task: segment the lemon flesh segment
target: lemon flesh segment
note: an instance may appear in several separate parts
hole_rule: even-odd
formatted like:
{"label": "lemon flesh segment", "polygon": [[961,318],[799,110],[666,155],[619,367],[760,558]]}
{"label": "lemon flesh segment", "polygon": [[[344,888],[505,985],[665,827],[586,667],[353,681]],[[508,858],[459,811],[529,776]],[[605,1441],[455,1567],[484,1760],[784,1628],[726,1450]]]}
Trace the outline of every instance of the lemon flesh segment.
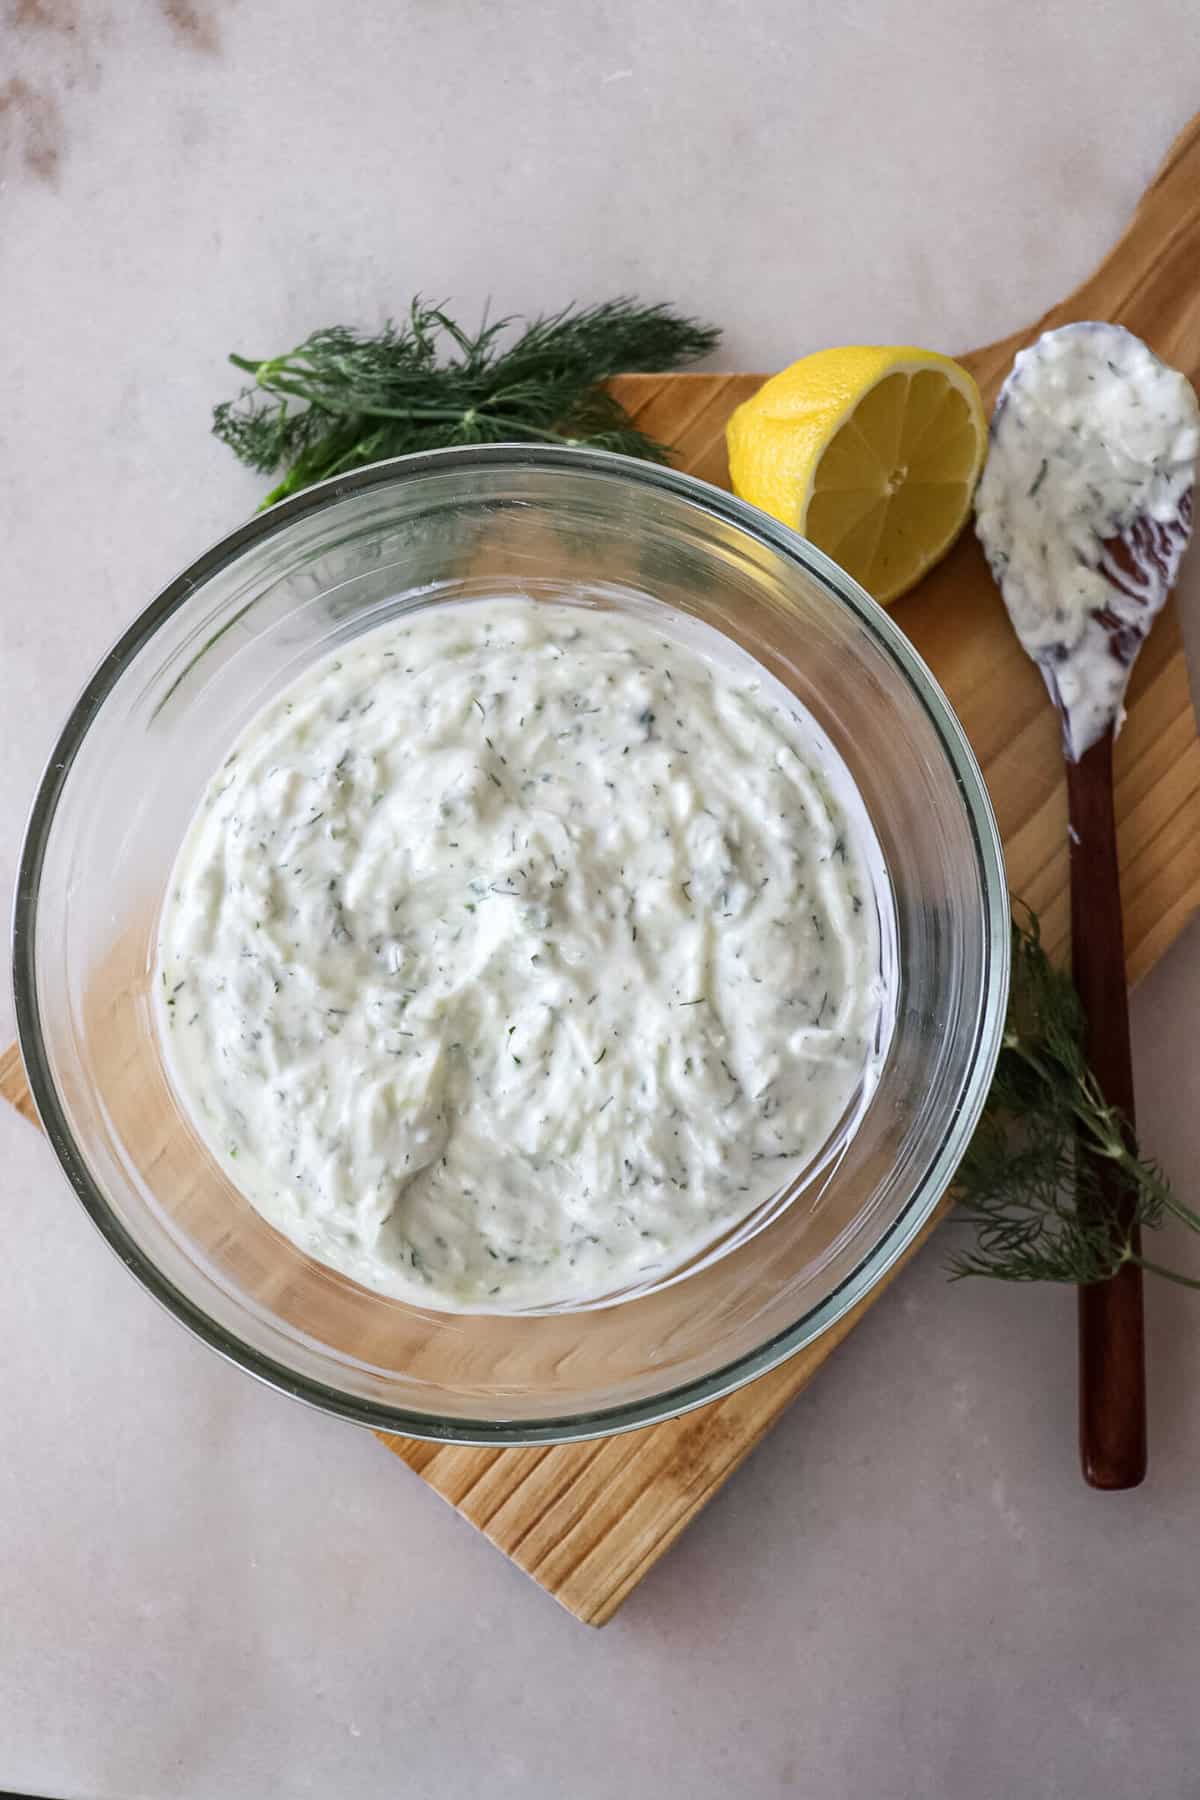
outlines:
{"label": "lemon flesh segment", "polygon": [[803,532],[885,605],[915,583],[949,548],[966,521],[986,450],[987,428],[978,391],[971,374],[947,357],[915,349],[859,346],[815,353],[774,377],[733,415],[727,431],[734,492]]}

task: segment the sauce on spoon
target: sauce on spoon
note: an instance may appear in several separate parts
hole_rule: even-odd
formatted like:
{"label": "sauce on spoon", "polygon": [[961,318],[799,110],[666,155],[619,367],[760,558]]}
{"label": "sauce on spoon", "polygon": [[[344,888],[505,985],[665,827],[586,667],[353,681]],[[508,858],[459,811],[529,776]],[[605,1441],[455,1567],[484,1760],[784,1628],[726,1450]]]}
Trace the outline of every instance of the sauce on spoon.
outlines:
{"label": "sauce on spoon", "polygon": [[1129,674],[1138,651],[1172,586],[1191,532],[1191,493],[1200,441],[1200,407],[1188,378],[1156,358],[1142,341],[1120,326],[1089,321],[1048,332],[1016,358],[993,415],[989,456],[976,498],[977,532],[1018,637],[1040,669],[1062,718],[1065,755],[1075,762],[1109,729],[1119,730]]}

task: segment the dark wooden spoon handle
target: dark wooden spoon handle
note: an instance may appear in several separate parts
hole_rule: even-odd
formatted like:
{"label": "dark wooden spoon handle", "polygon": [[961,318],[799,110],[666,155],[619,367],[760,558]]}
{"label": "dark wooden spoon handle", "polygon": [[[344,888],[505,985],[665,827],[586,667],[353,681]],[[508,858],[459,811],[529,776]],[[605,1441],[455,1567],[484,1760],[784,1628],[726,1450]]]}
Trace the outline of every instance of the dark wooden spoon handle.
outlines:
{"label": "dark wooden spoon handle", "polygon": [[[1087,1055],[1106,1100],[1134,1124],[1134,1099],[1122,913],[1113,798],[1113,739],[1110,731],[1075,763],[1067,762],[1070,845],[1072,950],[1073,975],[1087,1018]],[[1100,1489],[1126,1489],[1140,1484],[1146,1471],[1146,1417],[1142,1277],[1140,1267],[1127,1263],[1113,1279],[1079,1289],[1080,1443],[1083,1472],[1089,1484]],[[1096,1164],[1101,1189],[1094,1203],[1113,1210],[1127,1225],[1134,1201],[1114,1176],[1110,1163]]]}

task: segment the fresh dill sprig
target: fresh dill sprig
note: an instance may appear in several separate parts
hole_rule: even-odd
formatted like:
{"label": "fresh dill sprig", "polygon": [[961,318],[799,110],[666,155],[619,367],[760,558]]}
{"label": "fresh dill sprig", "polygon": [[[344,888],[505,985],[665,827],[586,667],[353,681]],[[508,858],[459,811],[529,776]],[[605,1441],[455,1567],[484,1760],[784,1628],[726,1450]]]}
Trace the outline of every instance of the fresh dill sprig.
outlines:
{"label": "fresh dill sprig", "polygon": [[663,305],[645,306],[626,297],[529,321],[484,321],[473,335],[461,327],[441,308],[415,298],[404,319],[369,336],[341,326],[319,330],[284,355],[260,360],[232,354],[230,361],[254,379],[237,398],[214,408],[213,431],[243,463],[263,474],[285,472],[261,505],[265,507],[314,483],[384,458],[438,447],[520,441],[583,445],[665,462],[669,449],[641,431],[601,383],[621,372],[668,371],[712,352],[720,332]]}
{"label": "fresh dill sprig", "polygon": [[[949,1266],[952,1277],[980,1276],[1013,1281],[1053,1281],[1086,1285],[1107,1279],[1129,1260],[1191,1288],[1200,1282],[1147,1259],[1133,1248],[1133,1225],[1150,1232],[1172,1217],[1200,1233],[1200,1217],[1177,1198],[1156,1164],[1141,1155],[1123,1117],[1105,1101],[1085,1058],[1085,1018],[1070,976],[1052,964],[1042,946],[1036,916],[1021,908],[1012,924],[1012,978],[1002,1048],[984,1114],[957,1174],[958,1205],[950,1220],[974,1230],[974,1247],[954,1254]],[[1098,1203],[1094,1158],[1117,1168],[1132,1199],[1132,1225],[1124,1226]]]}

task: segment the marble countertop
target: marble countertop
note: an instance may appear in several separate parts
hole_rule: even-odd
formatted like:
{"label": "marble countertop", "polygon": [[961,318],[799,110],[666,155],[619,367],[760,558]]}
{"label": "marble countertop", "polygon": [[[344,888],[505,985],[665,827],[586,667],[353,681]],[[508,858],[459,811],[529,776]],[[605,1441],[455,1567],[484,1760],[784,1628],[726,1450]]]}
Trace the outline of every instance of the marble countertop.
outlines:
{"label": "marble countertop", "polygon": [[[935,1241],[604,1633],[579,1627],[364,1434],[275,1397],[192,1341],[121,1270],[83,1216],[39,1135],[7,1112],[0,1117],[5,1255],[0,1260],[0,1787],[99,1800],[405,1795],[660,1800],[667,1796],[1081,1797],[1195,1796],[1200,1762],[1200,1589],[1194,1554],[1200,1491],[1200,1297],[1158,1286],[1150,1294],[1151,1476],[1138,1493],[1091,1494],[1075,1470],[1073,1297],[945,1282]],[[892,340],[959,348],[1005,333],[1074,285],[1110,243],[1199,94],[1200,16],[1192,0],[847,1],[432,0],[4,0],[0,24],[0,885],[10,887],[25,811],[62,713],[112,637],[183,561],[246,514],[261,488],[207,434],[207,408],[231,388],[224,353],[279,348],[332,319],[371,323],[417,290],[518,312],[623,291],[675,300],[726,326],[726,365],[769,369],[822,342]],[[1194,928],[1135,997],[1137,1091],[1145,1142],[1182,1184],[1200,1163],[1200,931]],[[1200,565],[1181,596],[1189,645],[1200,654]]]}

